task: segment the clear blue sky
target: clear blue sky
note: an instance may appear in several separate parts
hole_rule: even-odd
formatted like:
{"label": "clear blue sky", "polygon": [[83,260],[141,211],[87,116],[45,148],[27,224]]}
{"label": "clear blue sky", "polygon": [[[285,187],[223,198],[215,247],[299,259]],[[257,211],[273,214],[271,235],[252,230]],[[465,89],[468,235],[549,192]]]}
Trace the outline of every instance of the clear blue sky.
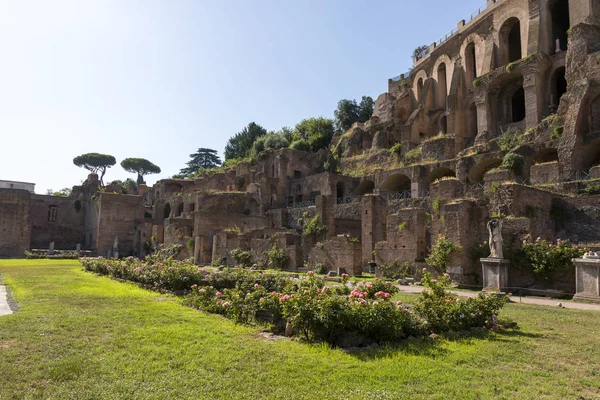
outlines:
{"label": "clear blue sky", "polygon": [[[125,157],[146,157],[161,167],[164,173],[148,177],[148,183],[176,174],[198,147],[214,148],[222,152],[227,139],[253,120],[270,130],[294,125],[305,117],[332,116],[338,100],[345,98],[376,97],[387,90],[387,79],[409,69],[412,50],[419,45],[432,43],[478,7],[485,0],[453,2],[445,0],[422,1],[294,0],[52,0],[0,0],[0,128],[1,136],[0,179],[35,182],[37,194],[79,184],[88,172],[71,164],[74,156],[90,151],[113,154],[119,163]],[[117,165],[107,172],[106,181],[133,177]]]}

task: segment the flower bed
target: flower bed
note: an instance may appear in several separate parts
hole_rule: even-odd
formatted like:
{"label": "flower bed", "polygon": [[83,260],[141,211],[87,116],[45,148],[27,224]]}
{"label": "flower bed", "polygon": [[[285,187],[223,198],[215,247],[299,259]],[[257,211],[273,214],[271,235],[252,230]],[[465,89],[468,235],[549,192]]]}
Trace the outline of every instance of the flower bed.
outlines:
{"label": "flower bed", "polygon": [[324,279],[310,272],[305,277],[296,279],[277,273],[263,273],[240,268],[230,268],[217,272],[212,272],[169,258],[160,260],[149,258],[143,261],[132,258],[122,260],[89,259],[80,260],[87,271],[135,282],[161,290],[186,291],[185,303],[189,306],[208,312],[222,315],[239,323],[269,325],[275,333],[293,333],[307,340],[323,342],[339,346],[397,342],[411,336],[415,337],[448,331],[465,331],[476,327],[494,330],[498,328],[497,314],[508,299],[494,295],[481,294],[475,299],[461,299],[446,292],[444,288],[449,282],[447,275],[436,281],[424,270],[423,282],[427,289],[420,297],[413,309],[391,299],[398,290],[393,284],[379,280],[372,282],[351,281],[347,275],[342,276],[342,285],[329,287]]}

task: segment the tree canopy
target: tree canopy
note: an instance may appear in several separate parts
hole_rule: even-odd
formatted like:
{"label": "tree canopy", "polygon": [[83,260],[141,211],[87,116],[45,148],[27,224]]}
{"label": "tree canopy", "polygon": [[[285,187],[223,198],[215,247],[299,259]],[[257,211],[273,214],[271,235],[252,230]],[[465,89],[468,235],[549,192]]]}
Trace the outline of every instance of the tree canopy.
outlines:
{"label": "tree canopy", "polygon": [[161,172],[161,168],[146,159],[140,158],[125,158],[121,163],[121,167],[128,172],[133,173],[137,173],[137,184],[141,184],[145,183],[143,177],[149,174],[156,174]]}
{"label": "tree canopy", "polygon": [[186,163],[187,167],[180,170],[180,175],[184,176],[188,176],[196,174],[200,169],[205,169],[217,167],[221,165],[221,160],[218,155],[216,150],[205,148],[199,148],[196,152],[190,155],[191,160]]}
{"label": "tree canopy", "polygon": [[258,138],[267,134],[267,130],[254,122],[252,122],[240,132],[236,133],[232,138],[230,138],[225,148],[225,160],[244,158],[249,156],[254,143]]}
{"label": "tree canopy", "polygon": [[46,195],[49,195],[57,197],[68,197],[71,195],[72,191],[72,189],[70,188],[63,188],[56,192],[51,189],[49,189],[46,191]]}
{"label": "tree canopy", "polygon": [[116,160],[113,156],[105,154],[95,153],[88,153],[75,157],[73,160],[73,162],[76,166],[84,168],[92,172],[100,175],[100,182],[103,182],[103,178],[105,174],[107,169],[115,165],[116,164]]}
{"label": "tree canopy", "polygon": [[[334,120],[327,118],[320,117],[318,118],[311,118],[305,119],[296,125],[294,132],[294,141],[303,140],[307,142],[311,151],[316,152],[321,149],[328,146],[334,133]],[[298,149],[297,145],[293,148]]]}
{"label": "tree canopy", "polygon": [[416,48],[413,53],[413,58],[418,59],[422,58],[423,57],[429,53],[429,46],[425,45],[423,45]]}
{"label": "tree canopy", "polygon": [[336,128],[344,132],[350,129],[355,122],[365,122],[369,120],[373,114],[374,102],[372,98],[368,96],[363,96],[359,105],[355,100],[344,99],[339,101],[337,109],[334,112]]}

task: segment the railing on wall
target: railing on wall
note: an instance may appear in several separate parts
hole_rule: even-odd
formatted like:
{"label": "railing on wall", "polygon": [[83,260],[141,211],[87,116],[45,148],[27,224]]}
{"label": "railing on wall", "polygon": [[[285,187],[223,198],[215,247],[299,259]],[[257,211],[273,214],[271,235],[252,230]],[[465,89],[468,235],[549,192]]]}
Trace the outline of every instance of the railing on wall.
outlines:
{"label": "railing on wall", "polygon": [[588,170],[576,170],[571,172],[569,176],[563,179],[563,182],[580,181],[592,179]]}
{"label": "railing on wall", "polygon": [[356,203],[360,202],[363,196],[351,196],[353,197],[337,198],[336,202],[338,205],[345,204],[349,204]]}
{"label": "railing on wall", "polygon": [[315,206],[316,203],[315,200],[309,200],[311,201],[299,202],[291,204],[290,204],[285,208],[306,208],[310,207]]}
{"label": "railing on wall", "polygon": [[403,190],[405,191],[393,192],[389,192],[383,193],[380,195],[386,199],[387,201],[396,200],[408,199],[412,197],[410,191],[408,190]]}

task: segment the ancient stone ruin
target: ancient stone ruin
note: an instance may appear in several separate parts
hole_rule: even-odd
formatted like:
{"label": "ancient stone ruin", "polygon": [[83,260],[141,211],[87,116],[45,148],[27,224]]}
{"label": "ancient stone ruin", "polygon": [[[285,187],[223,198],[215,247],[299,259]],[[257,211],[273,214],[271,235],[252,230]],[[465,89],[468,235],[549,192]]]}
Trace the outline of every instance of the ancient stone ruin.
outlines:
{"label": "ancient stone ruin", "polygon": [[[242,253],[251,264],[268,265],[268,251],[275,248],[284,252],[283,267],[290,270],[314,269],[318,265],[338,273],[360,274],[371,262],[381,266],[395,261],[420,266],[441,234],[464,249],[453,256],[448,271],[454,279],[466,284],[483,285],[481,259],[490,255],[475,252],[488,238],[487,222],[493,217],[502,219],[503,257],[516,265],[515,252],[524,234],[551,239],[562,238],[594,247],[600,239],[600,185],[600,34],[600,2],[588,0],[488,0],[486,7],[462,21],[450,33],[431,45],[422,57],[415,59],[413,71],[388,80],[388,92],[378,97],[372,119],[335,136],[329,148],[314,154],[287,149],[264,151],[257,161],[188,179],[166,179],[151,187],[140,185],[136,193],[114,193],[110,187],[101,189],[96,175],[92,175],[67,198],[38,195],[20,189],[0,189],[0,256],[22,256],[25,249],[46,248],[53,241],[57,249],[75,249],[78,244],[103,256],[112,254],[117,236],[119,256],[142,256],[159,245],[182,244],[181,258],[193,257],[195,264],[238,265]],[[509,273],[509,286],[527,285],[531,279],[527,271],[516,268]],[[555,288],[574,292],[575,274],[554,279]]]}

